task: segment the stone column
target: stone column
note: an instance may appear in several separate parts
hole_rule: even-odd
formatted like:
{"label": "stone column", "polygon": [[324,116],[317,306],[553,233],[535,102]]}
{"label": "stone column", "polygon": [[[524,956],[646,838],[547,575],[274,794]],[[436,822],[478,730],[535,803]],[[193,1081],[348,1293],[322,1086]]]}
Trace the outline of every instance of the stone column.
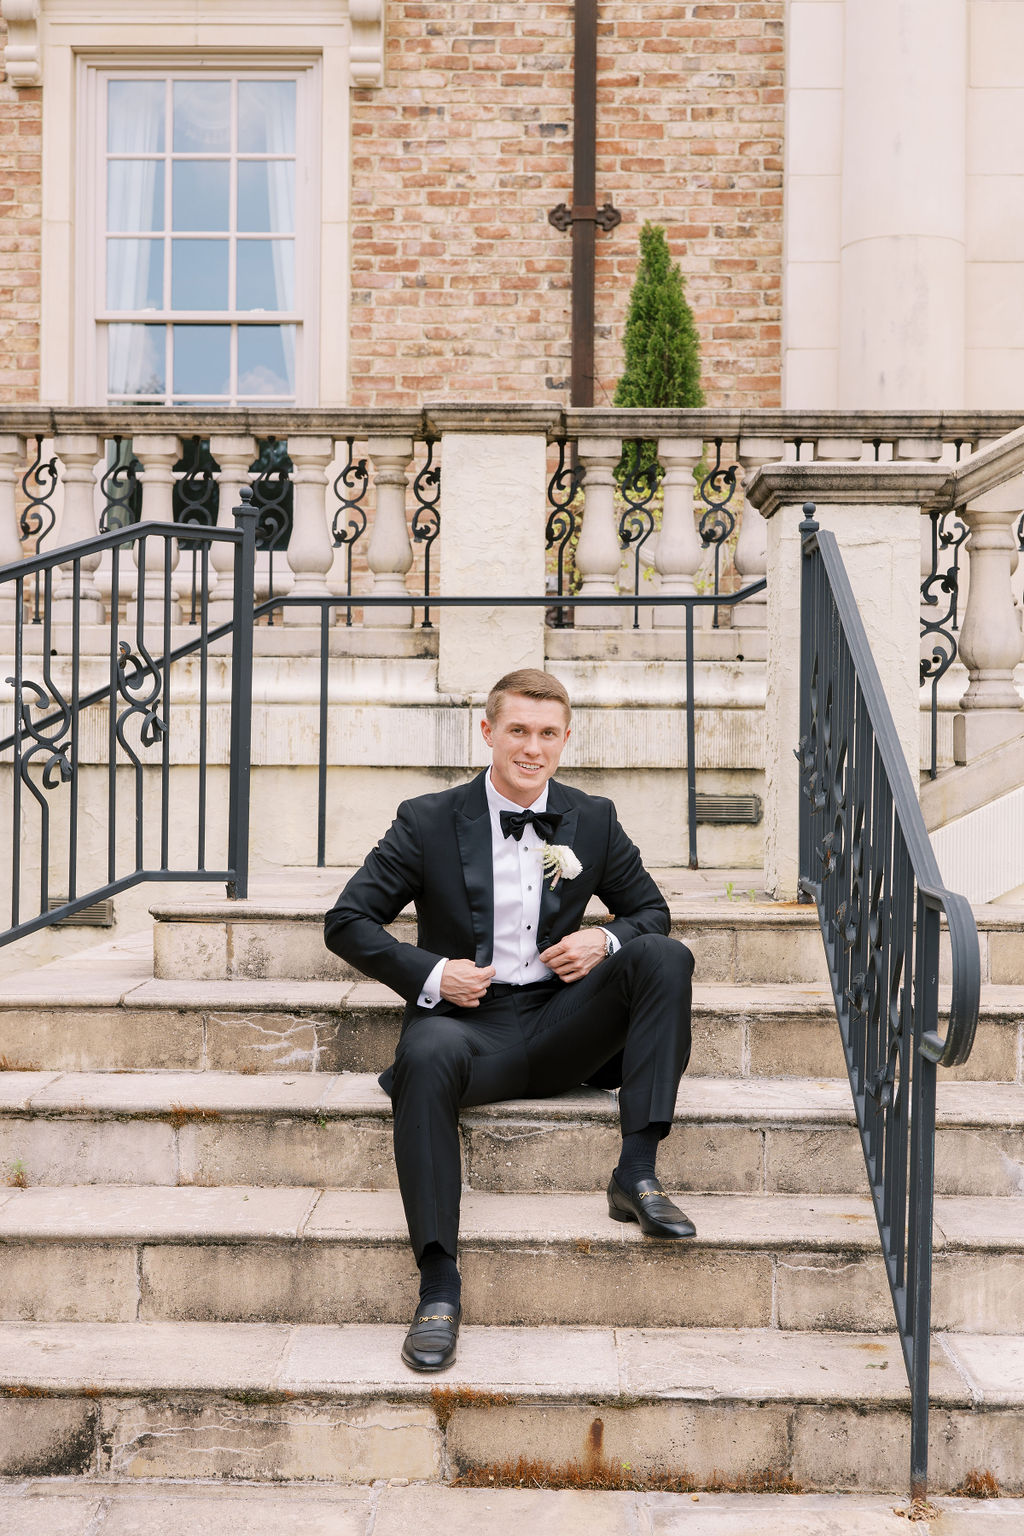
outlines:
{"label": "stone column", "polygon": [[[24,437],[4,433],[0,438],[0,567],[17,562],[23,558],[16,504],[16,487],[25,462],[26,442]],[[4,583],[0,588],[0,624],[13,624],[16,614],[16,599],[14,583]]]}
{"label": "stone column", "polygon": [[[577,444],[578,457],[585,467],[583,486],[585,498],[582,527],[575,558],[576,566],[582,579],[579,595],[583,597],[618,596],[617,577],[622,559],[614,501],[615,482],[613,472],[621,456],[621,440],[617,438],[594,438],[580,437]],[[622,610],[616,606],[604,607],[577,607],[575,617],[576,628],[622,626]]]}
{"label": "stone column", "polygon": [[[331,568],[334,552],[327,526],[326,503],[326,468],[333,455],[334,445],[331,436],[302,437],[289,435],[288,450],[293,463],[293,529],[287,552],[288,563],[295,579],[290,596],[326,597],[331,595],[326,582],[326,574]],[[283,611],[284,622],[294,625],[319,625],[320,609],[287,607]]]}
{"label": "stone column", "polygon": [[[175,434],[134,437],[133,450],[144,467],[139,475],[143,489],[141,521],[173,524],[174,464],[181,455],[180,442]],[[151,538],[146,540],[144,589],[140,589],[136,602],[129,605],[128,622],[135,623],[138,602],[145,598],[144,611],[146,625],[164,624],[164,575],[167,565],[173,571],[177,567],[179,556],[177,541]],[[170,607],[172,624],[180,622],[180,607],[171,589]],[[139,564],[140,542],[135,540],[132,547],[135,564]]]}
{"label": "stone column", "polygon": [[[368,453],[373,463],[376,501],[367,554],[367,563],[372,574],[371,594],[375,596],[406,596],[405,578],[413,559],[406,512],[407,472],[413,456],[414,443],[410,436],[372,437],[368,440]],[[364,625],[369,628],[394,627],[409,628],[413,623],[413,610],[407,606],[379,606],[364,609]]]}
{"label": "stone column", "polygon": [[[101,453],[100,439],[94,434],[56,436],[54,440],[54,451],[63,464],[63,484],[64,498],[60,540],[64,544],[73,544],[95,537],[97,533],[95,506],[96,482],[95,468]],[[101,624],[103,620],[103,603],[95,577],[101,557],[98,553],[81,558],[80,564],[79,617],[82,624]],[[55,589],[53,610],[55,621],[71,623],[73,615],[73,575],[71,565],[62,567]]]}
{"label": "stone column", "polygon": [[801,539],[799,529],[805,501],[814,501],[820,527],[835,532],[916,792],[920,760],[919,611],[916,595],[919,590],[921,505],[933,501],[950,477],[944,467],[927,465],[766,464],[752,476],[747,495],[768,522],[768,650],[766,688],[765,878],[767,891],[777,899],[792,900],[797,895],[799,800],[798,767],[794,753],[799,740]]}
{"label": "stone column", "polygon": [[[256,458],[256,442],[254,436],[215,435],[210,437],[210,453],[220,468],[216,475],[219,491],[217,528],[234,529],[234,507],[240,503],[240,489],[250,483],[249,468]],[[220,542],[212,544],[211,563],[216,575],[215,595],[207,607],[211,627],[230,621],[233,615],[234,571],[235,546]]]}
{"label": "stone column", "polygon": [[860,0],[845,6],[842,151],[840,351],[838,406],[847,409],[956,408],[963,405],[965,381],[967,0],[922,0],[896,5],[890,0]]}
{"label": "stone column", "polygon": [[[701,563],[704,552],[696,529],[694,468],[703,455],[703,439],[660,438],[658,442],[658,458],[664,469],[662,525],[658,535],[654,563],[661,579],[660,591],[662,595],[692,596],[696,594],[694,576]],[[653,610],[653,625],[657,628],[685,628],[685,609],[659,606]],[[699,619],[701,610],[697,609],[694,616]]]}
{"label": "stone column", "polygon": [[[750,585],[764,578],[767,572],[767,526],[759,510],[744,496],[741,524],[734,557],[741,587]],[[739,440],[737,454],[744,471],[744,484],[762,464],[779,461],[784,457],[785,445],[784,439],[746,437]],[[766,591],[730,607],[733,628],[766,628],[768,595]]]}
{"label": "stone column", "polygon": [[1024,704],[1014,684],[1014,671],[1022,658],[1022,644],[1012,588],[1016,552],[1016,524],[1024,507],[1024,482],[1019,476],[968,503],[958,514],[971,530],[965,546],[970,568],[969,591],[959,637],[960,656],[968,670],[970,683],[959,704],[963,713],[954,717],[954,758],[957,764],[967,764],[980,754],[1024,733]]}
{"label": "stone column", "polygon": [[[500,435],[492,430],[459,430],[470,424],[457,407],[429,408],[431,420],[442,428],[442,464],[440,592],[445,595],[544,595],[547,436],[543,428],[550,411],[535,419],[536,409],[526,406],[514,413],[512,430]],[[544,606],[530,608],[439,610],[440,629],[438,686],[441,693],[484,696],[500,675],[521,667],[544,667]]]}

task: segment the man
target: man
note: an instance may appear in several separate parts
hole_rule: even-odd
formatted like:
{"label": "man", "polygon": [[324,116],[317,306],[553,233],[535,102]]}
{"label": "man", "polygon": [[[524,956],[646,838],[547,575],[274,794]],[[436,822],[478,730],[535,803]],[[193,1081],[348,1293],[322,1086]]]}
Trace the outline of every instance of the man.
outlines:
{"label": "man", "polygon": [[[461,1283],[456,1261],[461,1183],[459,1109],[511,1098],[549,1096],[588,1082],[618,1089],[623,1151],[608,1185],[609,1215],[617,1221],[636,1221],[649,1236],[678,1239],[694,1235],[694,1226],[663,1192],[655,1174],[656,1149],[671,1127],[679,1080],[689,1059],[692,955],[668,936],[668,907],[617,820],[611,801],[560,785],[553,777],[570,734],[570,703],[564,686],[548,673],[528,668],[503,676],[489,694],[482,733],[493,754],[490,768],[467,784],[404,802],[388,832],[346,886],[324,923],[327,946],[407,999],[394,1065],[380,1079],[393,1101],[395,1158],[410,1237],[421,1278],[420,1303],[403,1346],[402,1357],[413,1370],[442,1370],[454,1360],[461,1307]],[[384,930],[411,899],[418,917],[417,944],[400,943]],[[581,927],[584,909],[595,892],[614,915],[604,927]]]}

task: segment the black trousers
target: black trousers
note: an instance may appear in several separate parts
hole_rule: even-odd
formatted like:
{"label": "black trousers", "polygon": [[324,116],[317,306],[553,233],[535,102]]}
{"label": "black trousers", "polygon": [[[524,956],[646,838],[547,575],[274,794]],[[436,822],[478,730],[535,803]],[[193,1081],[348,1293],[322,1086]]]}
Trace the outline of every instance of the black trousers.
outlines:
{"label": "black trousers", "polygon": [[456,1254],[461,1188],[459,1109],[514,1098],[551,1096],[588,1082],[619,1087],[620,1122],[623,1135],[642,1130],[652,1122],[672,1123],[679,1081],[689,1059],[692,955],[682,943],[659,935],[643,935],[627,943],[577,983],[558,982],[488,997],[474,1010],[445,1005],[416,1015],[406,1024],[397,1049],[392,1082],[395,1160],[412,1245],[417,1262],[428,1244],[436,1242],[452,1255]]}

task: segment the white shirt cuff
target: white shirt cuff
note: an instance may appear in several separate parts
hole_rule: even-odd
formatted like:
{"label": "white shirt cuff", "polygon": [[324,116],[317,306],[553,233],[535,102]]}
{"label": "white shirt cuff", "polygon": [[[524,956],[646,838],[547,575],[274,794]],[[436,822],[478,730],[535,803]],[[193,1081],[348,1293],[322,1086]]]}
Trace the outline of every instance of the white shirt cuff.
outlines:
{"label": "white shirt cuff", "polygon": [[609,929],[602,927],[600,931],[606,934],[610,942],[609,954],[614,954],[621,948],[621,944],[616,935]]}
{"label": "white shirt cuff", "polygon": [[447,958],[442,958],[430,973],[417,1000],[417,1006],[432,1010],[441,1000],[440,986],[444,968],[447,963]]}

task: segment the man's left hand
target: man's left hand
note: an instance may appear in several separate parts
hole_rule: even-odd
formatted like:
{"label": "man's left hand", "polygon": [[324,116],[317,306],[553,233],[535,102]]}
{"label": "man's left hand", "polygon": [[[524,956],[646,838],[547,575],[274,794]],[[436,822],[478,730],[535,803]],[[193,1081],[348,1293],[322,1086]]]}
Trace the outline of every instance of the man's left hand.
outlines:
{"label": "man's left hand", "polygon": [[564,982],[574,982],[583,978],[605,958],[606,934],[600,929],[589,929],[573,932],[540,954],[539,959]]}

